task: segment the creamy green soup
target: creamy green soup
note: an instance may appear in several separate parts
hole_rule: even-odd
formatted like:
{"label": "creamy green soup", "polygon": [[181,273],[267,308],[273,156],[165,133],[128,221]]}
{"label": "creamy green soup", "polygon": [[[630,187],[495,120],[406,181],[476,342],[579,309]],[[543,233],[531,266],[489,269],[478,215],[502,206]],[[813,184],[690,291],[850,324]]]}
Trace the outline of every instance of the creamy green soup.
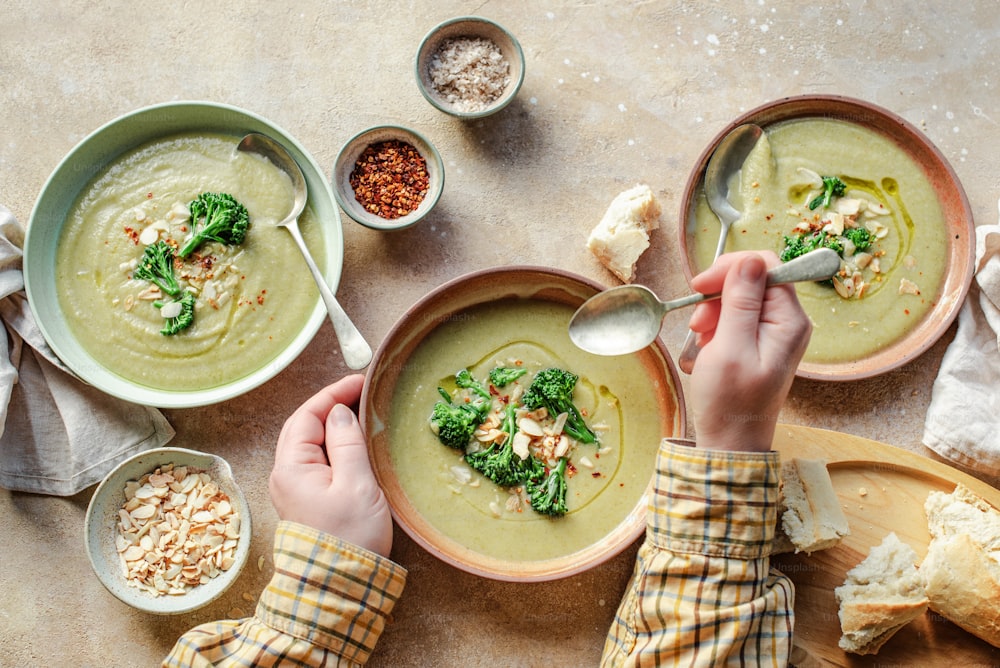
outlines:
{"label": "creamy green soup", "polygon": [[[412,503],[430,523],[452,539],[480,553],[503,560],[544,560],[576,552],[611,532],[636,507],[652,475],[655,457],[661,438],[675,434],[677,415],[661,415],[662,396],[674,396],[674,387],[655,387],[638,356],[600,357],[579,351],[568,339],[567,326],[574,309],[561,304],[537,300],[513,299],[470,308],[438,326],[423,340],[401,372],[392,401],[389,425],[389,452],[400,483]],[[455,371],[466,366],[476,378],[484,378],[493,366],[517,364],[529,370],[526,379],[542,368],[557,366],[579,375],[573,400],[600,437],[599,445],[576,444],[569,457],[576,474],[568,479],[567,514],[558,518],[545,516],[532,511],[523,488],[502,489],[467,466],[460,452],[442,444],[429,427],[428,419],[439,396],[437,388],[452,386]]]}
{"label": "creamy green soup", "polygon": [[[846,194],[830,206],[852,212],[847,218],[847,225],[864,225],[873,231],[873,245],[863,263],[849,256],[837,284],[806,283],[796,285],[799,298],[815,327],[804,361],[814,363],[838,363],[864,358],[895,342],[920,321],[936,303],[943,282],[947,255],[946,227],[942,209],[932,187],[917,164],[891,140],[858,124],[833,119],[809,118],[786,121],[769,127],[730,186],[730,200],[744,215],[731,227],[726,252],[753,249],[783,251],[784,237],[811,225],[816,228],[827,224],[822,206],[812,211],[807,205],[821,191],[816,180],[821,176],[839,176],[847,186]],[[698,272],[712,264],[720,227],[701,190],[686,231],[691,262]]]}
{"label": "creamy green soup", "polygon": [[[275,226],[291,208],[293,198],[290,180],[284,173],[258,156],[235,151],[236,140],[232,136],[180,135],[149,143],[119,158],[85,188],[69,213],[57,247],[56,285],[67,323],[84,348],[104,366],[130,381],[163,390],[194,390],[211,388],[243,377],[266,365],[299,333],[316,305],[318,294],[305,263],[287,231]],[[228,246],[214,242],[201,247],[177,272],[185,289],[197,295],[194,324],[176,335],[163,336],[164,318],[153,303],[160,295],[147,283],[131,275],[146,246],[160,239],[181,245],[192,230],[186,206],[202,192],[227,192],[247,207],[251,225],[242,245]],[[322,263],[322,241],[317,223],[308,208],[300,222],[307,244]]]}

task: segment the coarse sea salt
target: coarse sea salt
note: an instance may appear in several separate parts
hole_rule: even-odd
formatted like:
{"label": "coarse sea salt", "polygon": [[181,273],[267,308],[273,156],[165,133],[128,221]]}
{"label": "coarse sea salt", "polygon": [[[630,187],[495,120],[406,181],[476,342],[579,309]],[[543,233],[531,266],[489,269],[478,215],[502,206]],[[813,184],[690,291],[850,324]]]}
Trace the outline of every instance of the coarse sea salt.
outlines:
{"label": "coarse sea salt", "polygon": [[502,95],[510,80],[509,73],[510,68],[499,47],[491,40],[484,38],[454,37],[443,41],[428,63],[428,75],[436,93],[457,110],[463,112],[475,112],[485,110]]}

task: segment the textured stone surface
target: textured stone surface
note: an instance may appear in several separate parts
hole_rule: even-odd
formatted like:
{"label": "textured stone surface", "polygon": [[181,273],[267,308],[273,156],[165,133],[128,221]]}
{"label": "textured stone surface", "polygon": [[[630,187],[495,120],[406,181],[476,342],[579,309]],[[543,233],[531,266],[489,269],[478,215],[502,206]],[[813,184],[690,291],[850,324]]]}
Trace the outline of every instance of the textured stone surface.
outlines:
{"label": "textured stone surface", "polygon": [[[949,2],[834,0],[813,5],[762,0],[619,2],[302,1],[293,3],[14,2],[6,3],[0,37],[0,201],[24,223],[48,175],[73,146],[96,127],[135,108],[170,100],[201,99],[234,104],[263,115],[293,133],[328,170],[341,145],[362,128],[388,122],[410,125],[438,144],[447,168],[446,189],[437,211],[419,227],[396,234],[380,234],[344,220],[346,255],[338,296],[374,346],[410,304],[439,284],[470,269],[506,264],[547,264],[614,284],[583,246],[587,234],[615,195],[638,182],[650,183],[664,207],[663,224],[640,263],[637,278],[667,298],[687,291],[675,242],[679,201],[689,170],[707,142],[735,115],[772,99],[809,92],[856,96],[888,108],[922,129],[950,161],[966,188],[976,221],[994,223],[997,215],[996,149],[1000,144],[997,44],[1000,18],[990,1]],[[167,412],[179,432],[173,444],[215,451],[229,459],[253,506],[256,531],[251,565],[225,599],[197,613],[167,619],[135,613],[107,594],[93,575],[83,549],[82,520],[92,489],[66,500],[0,492],[0,665],[138,666],[156,664],[180,633],[197,623],[233,614],[249,614],[270,573],[270,546],[275,517],[266,492],[275,439],[285,417],[315,390],[346,373],[328,323],[301,357],[273,381],[241,398],[209,408]],[[411,569],[408,588],[370,666],[477,666],[594,665],[632,563],[635,547],[594,571],[551,584],[517,585],[483,580],[445,567],[400,533],[393,556]],[[462,14],[487,15],[508,27],[520,40],[527,60],[527,77],[516,101],[496,117],[464,123],[438,113],[420,95],[413,80],[413,58],[423,34],[439,21]],[[857,434],[926,453],[920,441],[932,383],[951,333],[907,366],[874,379],[839,385],[797,380],[781,420]],[[669,315],[661,335],[676,356],[686,333],[686,316]]]}

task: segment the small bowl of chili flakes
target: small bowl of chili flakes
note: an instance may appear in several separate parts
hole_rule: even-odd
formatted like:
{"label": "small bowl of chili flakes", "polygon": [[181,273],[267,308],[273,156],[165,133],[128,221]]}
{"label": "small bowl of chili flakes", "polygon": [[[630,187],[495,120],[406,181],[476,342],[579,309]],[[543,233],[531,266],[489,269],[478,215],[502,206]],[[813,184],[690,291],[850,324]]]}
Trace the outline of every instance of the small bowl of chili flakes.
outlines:
{"label": "small bowl of chili flakes", "polygon": [[425,217],[435,206],[443,189],[445,175],[443,162],[437,149],[419,133],[401,126],[385,125],[368,129],[356,135],[345,144],[337,158],[332,177],[335,195],[338,203],[348,216],[366,227],[386,231],[403,229],[413,225]]}

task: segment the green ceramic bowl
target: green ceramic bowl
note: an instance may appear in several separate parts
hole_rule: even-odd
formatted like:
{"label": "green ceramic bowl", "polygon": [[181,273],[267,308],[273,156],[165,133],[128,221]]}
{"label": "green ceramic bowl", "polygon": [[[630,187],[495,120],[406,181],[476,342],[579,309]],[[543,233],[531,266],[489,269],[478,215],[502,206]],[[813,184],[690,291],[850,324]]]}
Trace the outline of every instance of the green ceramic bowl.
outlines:
{"label": "green ceramic bowl", "polygon": [[207,132],[234,136],[234,142],[248,132],[266,133],[285,145],[302,168],[309,188],[309,205],[321,224],[325,266],[320,266],[334,291],[339,282],[343,259],[343,240],[340,216],[331,187],[320,167],[299,142],[282,129],[258,115],[232,106],[200,101],[182,101],[146,107],[117,118],[91,133],[62,160],[43,187],[29,219],[24,248],[24,274],[27,297],[42,333],[55,354],[80,378],[108,394],[137,403],[166,408],[183,408],[217,403],[242,394],[260,385],[280,372],[304,350],[326,318],[326,310],[320,299],[303,328],[279,355],[249,375],[230,379],[210,389],[191,391],[169,391],[148,387],[122,378],[103,367],[79,343],[66,325],[58,298],[54,267],[58,242],[68,212],[86,185],[121,154],[153,140],[185,132]]}

